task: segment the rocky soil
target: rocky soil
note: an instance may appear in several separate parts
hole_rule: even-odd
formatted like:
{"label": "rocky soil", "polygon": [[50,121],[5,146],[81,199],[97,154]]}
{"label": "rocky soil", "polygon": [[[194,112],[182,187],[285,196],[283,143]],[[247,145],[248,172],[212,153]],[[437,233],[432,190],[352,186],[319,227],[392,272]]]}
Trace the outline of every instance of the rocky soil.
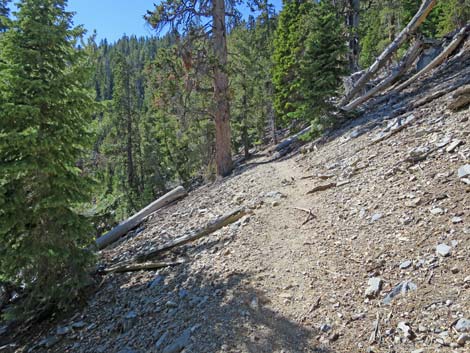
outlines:
{"label": "rocky soil", "polygon": [[117,244],[100,253],[103,264],[111,264],[148,250],[241,205],[250,208],[251,214],[205,238],[174,251],[165,259],[186,259],[184,264],[160,270],[107,275],[82,311],[64,321],[47,324],[35,334],[1,349],[19,352],[113,352],[119,353],[164,352],[331,352],[470,352],[470,110],[448,111],[449,94],[418,106],[416,102],[450,83],[470,84],[470,50],[466,50],[398,95],[391,92],[367,106],[362,116],[329,136],[326,142],[306,145],[297,152],[276,161],[268,162],[269,157],[262,157],[238,168],[233,176],[196,190],[180,201],[153,215],[148,221]]}

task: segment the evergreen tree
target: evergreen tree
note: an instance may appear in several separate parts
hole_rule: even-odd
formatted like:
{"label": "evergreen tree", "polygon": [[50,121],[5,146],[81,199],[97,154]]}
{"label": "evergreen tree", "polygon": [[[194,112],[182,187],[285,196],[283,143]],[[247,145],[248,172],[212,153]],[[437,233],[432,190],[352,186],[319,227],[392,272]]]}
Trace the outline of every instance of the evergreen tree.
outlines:
{"label": "evergreen tree", "polygon": [[283,0],[283,8],[279,15],[278,26],[275,34],[273,60],[274,64],[273,71],[273,82],[275,90],[274,106],[280,118],[285,122],[287,122],[292,119],[292,113],[296,111],[299,102],[303,100],[299,87],[301,81],[300,68],[300,61],[304,51],[304,43],[307,35],[302,24],[304,17],[310,10],[312,3],[305,0]]}
{"label": "evergreen tree", "polygon": [[300,62],[300,71],[301,75],[300,88],[303,100],[294,114],[304,120],[312,120],[319,131],[332,122],[329,118],[334,107],[331,99],[337,96],[342,85],[342,79],[347,73],[347,52],[345,30],[342,24],[342,19],[337,15],[338,11],[331,1],[324,0],[314,5],[308,16],[308,34],[305,46],[305,53]]}
{"label": "evergreen tree", "polygon": [[7,28],[7,18],[9,14],[9,9],[8,5],[10,1],[11,0],[0,0],[0,33],[6,30]]}
{"label": "evergreen tree", "polygon": [[93,100],[86,86],[89,78],[83,51],[77,50],[78,41],[83,35],[82,28],[72,28],[72,14],[66,11],[66,0],[22,0],[18,5],[19,10],[8,31],[0,37],[0,161],[1,165],[0,188],[0,279],[25,287],[28,292],[27,301],[23,305],[24,310],[48,305],[63,306],[74,302],[79,287],[86,281],[91,255],[85,248],[90,242],[90,229],[88,221],[76,211],[81,203],[88,200],[89,182],[80,167],[89,137],[90,109],[93,105]]}
{"label": "evergreen tree", "polygon": [[143,188],[138,167],[141,160],[140,155],[140,136],[138,127],[140,118],[140,111],[137,100],[138,94],[135,80],[133,79],[137,74],[133,67],[123,55],[119,54],[116,59],[114,65],[114,88],[112,109],[113,127],[114,134],[113,134],[117,157],[121,167],[116,172],[120,172],[118,190],[126,196],[127,206],[127,213],[138,210],[141,205],[138,198]]}

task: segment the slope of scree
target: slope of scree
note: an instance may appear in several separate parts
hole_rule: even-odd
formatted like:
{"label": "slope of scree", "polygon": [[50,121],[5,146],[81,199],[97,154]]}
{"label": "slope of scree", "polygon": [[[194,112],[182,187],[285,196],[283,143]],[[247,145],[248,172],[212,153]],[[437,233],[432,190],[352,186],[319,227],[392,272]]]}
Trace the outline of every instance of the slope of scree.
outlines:
{"label": "slope of scree", "polygon": [[[26,348],[41,352],[278,352],[470,352],[470,341],[465,344],[465,329],[469,329],[470,313],[470,187],[457,173],[458,168],[470,162],[470,113],[468,108],[457,113],[446,110],[449,93],[413,109],[413,104],[450,83],[470,84],[470,52],[468,42],[464,51],[399,94],[389,93],[368,104],[363,115],[336,133],[323,145],[303,147],[303,152],[273,163],[242,166],[233,176],[190,193],[188,197],[155,214],[144,224],[116,245],[102,252],[102,261],[108,265],[129,258],[243,204],[253,210],[252,214],[211,235],[168,254],[167,259],[188,259],[185,264],[161,270],[108,275],[83,311],[34,337]],[[397,113],[416,116],[409,126],[377,144],[371,142],[392,130]],[[307,192],[325,184],[332,184],[323,191]],[[311,209],[312,217],[298,208]],[[386,298],[390,291],[397,295]]]}

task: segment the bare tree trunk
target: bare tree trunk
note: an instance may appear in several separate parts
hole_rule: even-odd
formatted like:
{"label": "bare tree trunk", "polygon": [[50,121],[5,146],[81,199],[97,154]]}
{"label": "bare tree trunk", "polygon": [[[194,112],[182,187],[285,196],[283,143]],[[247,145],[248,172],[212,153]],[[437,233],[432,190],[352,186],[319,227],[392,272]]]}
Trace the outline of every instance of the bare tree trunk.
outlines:
{"label": "bare tree trunk", "polygon": [[340,105],[344,105],[357,95],[365,85],[386,63],[403,43],[410,38],[417,29],[424,21],[438,0],[423,0],[421,7],[409,23],[400,33],[395,39],[382,53],[370,67],[366,71],[351,90],[345,96],[340,103]]}
{"label": "bare tree trunk", "polygon": [[450,44],[435,58],[425,67],[410,78],[406,81],[397,86],[395,89],[397,92],[402,90],[407,87],[412,83],[416,81],[419,77],[430,71],[434,68],[438,66],[451,55],[454,50],[458,47],[467,34],[467,32],[470,28],[470,25],[467,25],[460,30],[454,37]]}
{"label": "bare tree trunk", "polygon": [[406,72],[407,68],[409,68],[413,63],[419,55],[422,50],[422,41],[419,39],[417,39],[413,47],[409,50],[407,54],[403,59],[399,67],[395,71],[379,84],[371,89],[362,96],[355,99],[343,107],[341,108],[346,111],[351,111],[371,98],[378,93],[384,90],[395,82],[402,75]]}
{"label": "bare tree trunk", "polygon": [[360,12],[360,0],[349,0],[349,10],[347,20],[347,24],[349,28],[350,32],[349,45],[349,67],[351,72],[357,72],[359,69],[358,58],[359,60],[359,48],[360,50],[359,41],[359,36],[358,32],[359,28]]}
{"label": "bare tree trunk", "polygon": [[107,233],[97,239],[96,240],[96,245],[98,249],[102,249],[121,238],[125,234],[138,225],[148,216],[159,209],[180,198],[186,195],[185,189],[181,186],[179,186],[150,204],[129,218],[118,225]]}
{"label": "bare tree trunk", "polygon": [[216,156],[217,174],[220,176],[226,176],[230,174],[232,170],[231,141],[230,118],[228,76],[226,71],[227,65],[227,49],[226,36],[225,13],[225,0],[214,0],[212,12],[213,20],[214,52],[216,60],[216,65],[214,71],[214,89],[216,137]]}

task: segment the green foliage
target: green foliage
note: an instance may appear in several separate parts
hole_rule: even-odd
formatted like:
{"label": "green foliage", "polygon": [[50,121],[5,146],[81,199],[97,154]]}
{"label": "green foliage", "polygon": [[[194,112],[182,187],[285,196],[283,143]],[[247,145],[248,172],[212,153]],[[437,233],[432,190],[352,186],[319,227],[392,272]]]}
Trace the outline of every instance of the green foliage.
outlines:
{"label": "green foliage", "polygon": [[283,3],[283,8],[279,15],[278,26],[275,34],[274,43],[273,61],[274,65],[273,72],[273,82],[275,90],[274,106],[280,118],[285,122],[289,121],[289,115],[298,109],[298,105],[303,99],[300,90],[301,81],[300,70],[300,62],[305,50],[304,44],[308,34],[302,24],[305,16],[310,10],[312,3],[304,0],[299,1],[285,0]]}
{"label": "green foliage", "polygon": [[342,79],[347,73],[346,44],[345,31],[342,25],[342,19],[338,16],[336,7],[330,1],[321,1],[313,6],[308,16],[309,21],[305,23],[309,33],[305,42],[305,53],[300,62],[300,89],[303,100],[296,111],[294,116],[304,120],[311,120],[317,131],[321,131],[332,123],[331,114],[335,109],[331,99],[338,96],[342,83]]}
{"label": "green foliage", "polygon": [[9,5],[10,0],[0,0],[0,33],[5,31],[8,27],[8,23],[7,25],[9,13],[8,3]]}
{"label": "green foliage", "polygon": [[89,130],[93,100],[87,87],[89,73],[85,53],[76,47],[83,33],[82,28],[72,28],[72,14],[65,11],[66,0],[23,0],[18,5],[19,11],[9,30],[0,37],[0,156],[1,166],[0,189],[0,276],[16,285],[24,286],[29,293],[23,305],[24,311],[51,303],[60,308],[74,302],[79,287],[85,283],[92,256],[86,249],[91,240],[89,221],[76,210],[84,202],[88,201],[91,182],[83,173],[81,166],[91,136]]}
{"label": "green foliage", "polygon": [[[363,67],[369,66],[375,59],[395,37],[409,22],[417,12],[421,4],[421,1],[413,0],[389,0],[385,1],[374,0],[367,4],[367,10],[361,13],[360,31],[361,45],[360,65]],[[425,21],[417,31],[424,36],[430,38],[439,38],[455,30],[466,23],[470,20],[470,6],[468,6],[468,0],[448,0],[444,1],[439,0]],[[363,2],[363,7],[366,6]]]}
{"label": "green foliage", "polygon": [[232,135],[233,145],[236,151],[243,147],[244,153],[248,157],[250,148],[265,142],[266,131],[269,130],[269,110],[272,103],[271,77],[272,65],[271,57],[272,49],[272,41],[274,32],[275,18],[270,18],[268,13],[256,20],[251,17],[248,23],[242,21],[231,33],[229,39],[230,64],[232,101],[231,100],[232,116]]}
{"label": "green foliage", "polygon": [[276,89],[275,102],[276,109],[286,122],[294,120],[309,122],[314,121],[320,131],[325,125],[325,119],[333,107],[331,99],[337,95],[342,82],[340,78],[346,74],[346,39],[341,17],[339,17],[337,8],[329,1],[322,1],[318,3],[301,3],[292,1],[286,3],[279,17],[279,26],[276,34],[274,56],[274,69],[273,80]]}

